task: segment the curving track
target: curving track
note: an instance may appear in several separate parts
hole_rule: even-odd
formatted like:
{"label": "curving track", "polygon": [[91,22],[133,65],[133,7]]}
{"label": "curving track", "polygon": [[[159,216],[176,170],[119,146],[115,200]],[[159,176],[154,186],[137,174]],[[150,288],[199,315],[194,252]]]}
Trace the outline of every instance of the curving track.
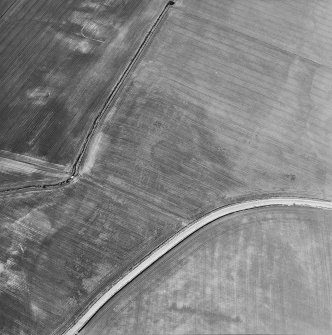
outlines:
{"label": "curving track", "polygon": [[180,243],[189,236],[208,224],[218,219],[228,215],[251,209],[272,206],[289,206],[308,207],[328,210],[332,210],[332,202],[322,200],[306,198],[282,197],[273,197],[271,198],[247,201],[230,205],[225,207],[220,208],[210,213],[193,223],[170,239],[165,243],[155,250],[145,259],[121,279],[110,289],[106,292],[96,301],[89,308],[65,334],[66,335],[77,335],[80,331],[105,303],[124,287],[165,254]]}

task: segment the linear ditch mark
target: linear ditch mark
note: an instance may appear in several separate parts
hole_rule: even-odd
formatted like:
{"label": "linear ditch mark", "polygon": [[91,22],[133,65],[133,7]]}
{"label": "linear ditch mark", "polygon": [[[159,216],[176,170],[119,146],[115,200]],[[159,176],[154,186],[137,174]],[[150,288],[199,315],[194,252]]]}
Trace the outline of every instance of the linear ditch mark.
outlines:
{"label": "linear ditch mark", "polygon": [[79,176],[79,170],[82,160],[91,140],[101,121],[104,116],[116,97],[120,89],[123,85],[142,54],[154,36],[155,32],[162,22],[170,7],[174,5],[176,1],[168,1],[167,3],[157,18],[154,22],[141,43],[120,77],[114,86],[98,114],[94,120],[84,140],[80,150],[73,164],[69,177],[66,179],[56,183],[36,184],[10,188],[0,190],[0,194],[22,191],[29,190],[42,190],[62,187],[71,183]]}
{"label": "linear ditch mark", "polygon": [[174,1],[168,1],[164,8],[144,38],[133,57],[132,58],[121,76],[115,85],[109,96],[103,106],[100,112],[94,121],[79,153],[76,160],[73,165],[72,170],[72,176],[77,176],[79,167],[85,152],[87,148],[94,133],[98,127],[100,121],[112,103],[118,92],[139,59],[145,48],[151,40],[154,35],[154,33],[165,16],[170,6],[174,6]]}

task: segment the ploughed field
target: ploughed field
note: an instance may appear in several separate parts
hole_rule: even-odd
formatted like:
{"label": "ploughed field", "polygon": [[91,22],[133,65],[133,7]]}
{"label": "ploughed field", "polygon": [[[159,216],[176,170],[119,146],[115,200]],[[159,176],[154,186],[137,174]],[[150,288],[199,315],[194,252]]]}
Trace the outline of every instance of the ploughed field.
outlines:
{"label": "ploughed field", "polygon": [[133,334],[137,335],[174,334],[332,334],[331,309],[330,275],[332,268],[331,248],[332,234],[332,212],[314,209],[273,207],[266,209],[257,209],[229,216],[215,221],[190,237],[142,274],[108,302],[95,316],[82,331],[82,335],[111,335]]}
{"label": "ploughed field", "polygon": [[[51,163],[62,166],[59,171],[68,173],[80,152],[94,120],[101,112],[107,98],[141,43],[142,39],[165,6],[165,2],[160,0],[126,1],[38,0],[19,0],[11,2],[7,1],[0,5],[0,44],[0,80],[0,162],[7,158],[2,156],[2,151],[13,153],[13,160],[18,153],[28,166],[23,168],[17,167],[11,179],[28,184],[32,180],[38,181],[42,178],[36,175],[39,171],[46,181],[50,181],[47,166]],[[5,168],[6,160],[0,170],[0,181],[9,189],[10,168]],[[44,162],[36,163],[32,158],[46,162],[45,171],[39,167]],[[30,171],[38,169],[36,173]]]}
{"label": "ploughed field", "polygon": [[[60,334],[75,322],[75,318],[106,290],[161,243],[211,210],[245,199],[286,195],[331,200],[332,191],[331,108],[332,75],[329,19],[332,12],[332,1],[273,1],[179,0],[165,10],[167,2],[159,0],[51,1],[10,1],[1,7],[0,100],[0,187],[4,189],[29,185],[45,185],[44,189],[24,189],[0,193],[0,328],[3,334]],[[289,264],[314,269],[316,262],[322,262],[329,244],[326,239],[319,250],[318,236],[314,230],[315,254],[310,257],[295,238],[304,230],[305,238],[310,240],[311,232],[306,227],[317,221],[329,230],[329,215],[321,210],[277,211],[274,225],[258,223],[264,218],[252,211],[246,249],[252,240],[254,250],[261,250],[252,261],[271,261],[274,256],[262,255],[262,248],[271,248],[281,254],[294,238],[296,252],[301,253],[304,259],[278,263],[276,272],[283,266],[298,283],[300,292],[311,278],[310,289],[319,292],[307,311],[319,314],[313,321],[299,314],[296,331],[307,324],[315,328],[330,308],[324,295],[331,294],[325,282],[319,283],[329,270],[310,277]],[[275,290],[270,302],[276,306],[275,314],[261,315],[258,309],[242,310],[249,307],[241,299],[266,299],[266,289],[258,296],[247,293],[239,298],[239,316],[230,304],[224,320],[235,320],[234,329],[253,329],[257,325],[289,329],[289,320],[282,313],[292,313],[299,302],[289,300],[291,311],[283,309],[281,301],[286,295],[274,280],[285,277],[271,270],[271,277],[256,285],[270,284]],[[220,241],[220,246],[230,258],[227,262],[246,262],[245,255],[229,249],[238,245],[240,234]],[[68,178],[81,153],[84,157],[77,167],[80,175],[67,184],[52,188],[47,185]],[[286,234],[282,229],[296,215],[300,215],[298,231]],[[252,281],[260,275],[253,266],[249,277]],[[226,300],[235,292],[225,287]],[[244,320],[244,315],[256,317],[256,321]],[[113,327],[125,320],[121,314]],[[111,94],[120,79],[117,94]],[[226,227],[231,232],[233,228],[230,219]],[[165,322],[165,331],[174,325]],[[329,329],[329,322],[318,329]],[[188,328],[192,333],[203,328]],[[193,315],[198,324],[204,321]],[[287,291],[293,284],[285,283]]]}

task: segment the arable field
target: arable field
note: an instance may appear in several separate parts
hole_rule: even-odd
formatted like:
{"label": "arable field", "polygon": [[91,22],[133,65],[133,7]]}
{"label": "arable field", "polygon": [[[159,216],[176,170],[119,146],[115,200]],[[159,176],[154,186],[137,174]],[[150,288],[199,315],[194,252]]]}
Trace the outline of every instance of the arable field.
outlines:
{"label": "arable field", "polygon": [[332,263],[331,252],[332,230],[332,212],[328,211],[299,208],[276,208],[256,209],[217,220],[198,232],[174,249],[109,301],[79,334],[86,335],[125,335],[215,334],[332,334],[331,309],[331,279]]}
{"label": "arable field", "polygon": [[70,166],[75,160],[94,120],[101,111],[106,100],[119,78],[138,48],[144,36],[165,6],[165,1],[159,0],[127,1],[37,0],[24,0],[10,3],[2,9],[3,15],[0,19],[0,74],[1,78],[0,95],[0,149],[45,160],[49,162]]}
{"label": "arable field", "polygon": [[[299,47],[298,55],[274,45],[274,36],[271,32],[271,44],[229,27],[226,23],[239,18],[246,6],[244,1],[185,1],[176,2],[163,24],[108,115],[96,139],[96,144],[92,143],[85,167],[82,171],[104,185],[120,185],[127,189],[145,193],[154,201],[183,216],[194,218],[239,196],[263,196],[267,194],[293,194],[331,199],[332,193],[332,121],[331,108],[332,70],[327,66],[311,61]],[[286,20],[289,9],[285,0],[280,7],[277,2],[269,1],[271,14],[275,15],[273,7],[283,8]],[[222,18],[228,13],[220,3],[229,3],[229,11],[234,8],[235,13],[226,20]],[[303,11],[312,9],[303,7],[303,1],[298,1],[298,7]]]}
{"label": "arable field", "polygon": [[82,181],[54,191],[34,192],[6,196],[1,202],[0,209],[1,235],[0,252],[0,302],[0,329],[10,334],[43,334],[48,335],[55,331],[60,334],[90,302],[112,283],[153,249],[181,228],[181,222],[179,218],[148,202],[136,193],[130,193],[117,188],[105,187],[86,181]]}
{"label": "arable field", "polygon": [[[0,143],[0,189],[18,189],[0,193],[0,333],[30,335],[62,334],[102,294],[160,244],[212,210],[248,199],[291,196],[332,200],[332,159],[331,114],[332,70],[328,55],[332,55],[326,36],[332,31],[327,19],[332,13],[332,1],[251,1],[207,0],[179,0],[165,11],[166,1],[156,0],[40,1],[18,1],[0,20],[1,38]],[[316,274],[305,274],[289,264],[307,264],[312,271],[327,258],[328,240],[307,252],[297,237],[318,242],[318,235],[308,230],[315,223],[329,235],[329,214],[315,210],[277,210],[273,211],[273,226],[264,214],[251,215],[243,251],[232,250],[230,243],[239,244],[239,235],[229,235],[231,240],[218,248],[230,256],[225,264],[243,264],[252,239],[252,248],[274,248],[282,257],[283,247],[295,250],[293,259],[280,261],[301,290],[310,282],[309,290],[317,289],[317,295],[307,311],[317,313],[317,319],[306,323],[314,328],[331,308],[321,290],[326,289],[328,268]],[[287,326],[280,301],[272,301],[277,309],[268,315],[264,327]],[[236,326],[255,330],[256,321],[243,320],[244,314],[258,318],[260,311],[254,307],[239,316]],[[87,149],[77,167],[78,174],[66,184],[49,186],[70,173],[86,143]],[[260,280],[265,263],[255,268],[256,260],[272,261],[274,256],[258,254],[249,278]],[[23,186],[36,184],[40,189],[19,189],[21,180]],[[231,234],[233,224],[225,224],[225,234]],[[112,90],[120,78],[122,83],[114,96]],[[304,327],[302,313],[295,330]],[[225,286],[227,298],[235,293],[231,289]],[[298,302],[288,300],[292,312]],[[319,329],[325,331],[330,326],[323,322]],[[230,305],[230,318],[238,316]],[[273,279],[263,277],[262,285]],[[268,294],[264,286],[260,298]],[[250,308],[246,301],[239,308]],[[256,297],[247,293],[247,301]],[[301,253],[301,261],[296,259],[296,253]],[[279,284],[270,282],[276,291]],[[260,283],[251,283],[258,290]],[[292,284],[287,282],[285,287],[289,290]]]}
{"label": "arable field", "polygon": [[15,0],[2,0],[0,4],[0,17],[4,16],[15,4],[15,3],[19,1]]}

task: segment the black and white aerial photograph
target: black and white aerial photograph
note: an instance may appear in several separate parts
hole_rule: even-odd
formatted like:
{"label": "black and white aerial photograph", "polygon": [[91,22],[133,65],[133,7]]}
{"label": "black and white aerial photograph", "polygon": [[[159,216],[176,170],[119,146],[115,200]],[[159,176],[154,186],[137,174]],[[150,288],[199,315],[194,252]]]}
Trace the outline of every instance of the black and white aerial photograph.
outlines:
{"label": "black and white aerial photograph", "polygon": [[0,335],[224,335],[229,334],[332,335],[332,0],[0,0]]}

